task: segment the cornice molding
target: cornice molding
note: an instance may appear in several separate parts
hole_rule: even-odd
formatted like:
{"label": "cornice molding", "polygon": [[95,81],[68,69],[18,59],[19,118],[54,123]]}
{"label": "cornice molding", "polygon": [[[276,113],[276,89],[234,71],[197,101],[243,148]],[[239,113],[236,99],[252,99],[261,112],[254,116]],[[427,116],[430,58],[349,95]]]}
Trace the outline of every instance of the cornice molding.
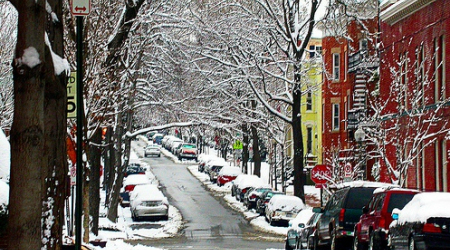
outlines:
{"label": "cornice molding", "polygon": [[390,25],[392,25],[401,20],[409,16],[423,8],[428,5],[436,1],[437,0],[401,0],[381,12],[380,16],[381,20],[382,20]]}

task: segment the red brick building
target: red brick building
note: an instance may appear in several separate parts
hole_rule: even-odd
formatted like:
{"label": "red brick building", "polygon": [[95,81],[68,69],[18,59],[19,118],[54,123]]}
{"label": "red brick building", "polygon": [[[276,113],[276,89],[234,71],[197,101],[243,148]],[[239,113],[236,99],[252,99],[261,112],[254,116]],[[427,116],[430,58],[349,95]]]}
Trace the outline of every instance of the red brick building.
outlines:
{"label": "red brick building", "polygon": [[450,119],[449,99],[450,95],[450,29],[450,0],[386,0],[381,4],[380,25],[381,34],[380,39],[380,82],[379,91],[380,102],[383,106],[380,120],[383,142],[386,146],[382,149],[383,157],[380,161],[381,167],[381,181],[399,180],[402,186],[424,190],[450,191],[448,166],[450,145],[448,140],[449,136]]}
{"label": "red brick building", "polygon": [[323,162],[333,166],[337,181],[353,179],[373,179],[369,174],[374,161],[367,158],[364,151],[371,146],[363,142],[358,144],[355,139],[354,134],[370,112],[367,95],[375,86],[370,80],[378,66],[378,57],[372,57],[377,54],[375,48],[378,23],[375,19],[363,21],[364,28],[356,22],[350,22],[346,29],[347,39],[335,37],[331,35],[324,37],[322,41],[323,50],[324,70],[322,91],[323,105],[323,136],[322,140],[323,150]]}

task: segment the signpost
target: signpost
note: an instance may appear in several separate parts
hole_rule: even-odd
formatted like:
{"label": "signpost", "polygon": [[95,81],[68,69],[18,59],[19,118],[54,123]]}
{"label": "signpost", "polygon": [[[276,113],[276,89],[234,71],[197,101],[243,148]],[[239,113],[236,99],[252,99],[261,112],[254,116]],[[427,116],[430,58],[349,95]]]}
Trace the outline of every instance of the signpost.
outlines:
{"label": "signpost", "polygon": [[77,16],[86,16],[90,13],[91,5],[90,0],[72,0],[71,9],[71,11],[72,15]]}
{"label": "signpost", "polygon": [[310,176],[311,180],[316,184],[316,188],[320,188],[320,198],[321,206],[323,205],[322,202],[322,191],[323,187],[332,176],[331,166],[327,165],[317,165],[311,169]]}
{"label": "signpost", "polygon": [[83,113],[84,109],[83,100],[83,57],[83,16],[87,16],[90,12],[91,5],[90,0],[72,0],[70,6],[72,15],[76,17],[76,45],[77,43],[76,60],[77,65],[76,74],[76,109],[77,124],[76,135],[77,139],[76,148],[77,155],[76,156],[77,161],[76,172],[76,200],[75,223],[75,250],[81,250],[82,241],[82,208],[83,202],[82,198],[83,168],[82,148],[83,134]]}

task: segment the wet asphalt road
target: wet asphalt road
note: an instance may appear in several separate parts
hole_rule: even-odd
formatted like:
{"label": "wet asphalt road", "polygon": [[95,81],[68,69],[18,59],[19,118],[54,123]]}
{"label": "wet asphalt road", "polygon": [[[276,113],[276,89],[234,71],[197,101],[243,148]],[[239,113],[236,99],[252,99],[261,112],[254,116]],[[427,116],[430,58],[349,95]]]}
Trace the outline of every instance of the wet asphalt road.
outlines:
{"label": "wet asphalt road", "polygon": [[[250,249],[284,249],[284,242],[279,241],[284,237],[259,232],[252,228],[248,221],[239,213],[228,207],[221,197],[217,197],[212,194],[203,187],[200,181],[190,174],[187,168],[190,165],[177,164],[162,155],[161,158],[144,158],[143,161],[149,164],[153,172],[160,183],[162,190],[168,198],[171,204],[179,209],[183,217],[185,224],[180,236],[167,239],[140,241],[134,243],[166,249],[239,249],[245,250]],[[144,144],[139,140],[137,148],[142,148]]]}

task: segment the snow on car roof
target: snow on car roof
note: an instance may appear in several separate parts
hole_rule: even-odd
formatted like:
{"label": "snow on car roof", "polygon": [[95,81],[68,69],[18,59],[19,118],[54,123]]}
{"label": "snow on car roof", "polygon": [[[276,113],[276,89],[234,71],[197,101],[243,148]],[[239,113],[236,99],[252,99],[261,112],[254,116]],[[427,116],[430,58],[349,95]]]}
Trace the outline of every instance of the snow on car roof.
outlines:
{"label": "snow on car roof", "polygon": [[158,189],[150,188],[149,190],[141,189],[137,190],[135,194],[135,202],[144,201],[163,201],[167,202],[167,199],[162,192]]}
{"label": "snow on car roof", "polygon": [[298,224],[302,223],[306,224],[310,219],[314,213],[312,210],[312,208],[305,208],[297,214],[297,216],[289,222],[290,227],[297,228],[298,226]]}
{"label": "snow on car roof", "polygon": [[147,184],[151,184],[152,182],[146,175],[140,174],[135,174],[127,176],[123,183],[124,186],[129,185],[136,185]]}
{"label": "snow on car roof", "polygon": [[300,210],[305,208],[305,206],[303,202],[299,197],[288,195],[276,195],[271,198],[269,204],[271,210],[280,210],[285,211]]}
{"label": "snow on car roof", "polygon": [[[264,182],[262,179],[255,175],[247,175],[242,177],[241,178],[237,184],[238,189],[239,188],[252,187],[261,187],[265,185],[269,185],[265,183]],[[238,178],[240,176],[239,174]]]}
{"label": "snow on car roof", "polygon": [[375,187],[373,188],[386,187],[397,186],[397,187],[399,186],[391,183],[374,182],[368,181],[363,181],[359,180],[357,181],[345,182],[338,184],[334,185],[330,185],[330,188],[343,189],[341,188],[352,187]]}
{"label": "snow on car roof", "polygon": [[431,192],[422,193],[416,194],[412,200],[404,206],[399,215],[398,223],[403,224],[407,222],[426,222],[427,219],[433,217],[439,217],[450,218],[450,193]]}
{"label": "snow on car roof", "polygon": [[219,175],[233,176],[237,176],[242,173],[240,168],[238,167],[233,167],[228,166],[224,167],[220,170]]}

